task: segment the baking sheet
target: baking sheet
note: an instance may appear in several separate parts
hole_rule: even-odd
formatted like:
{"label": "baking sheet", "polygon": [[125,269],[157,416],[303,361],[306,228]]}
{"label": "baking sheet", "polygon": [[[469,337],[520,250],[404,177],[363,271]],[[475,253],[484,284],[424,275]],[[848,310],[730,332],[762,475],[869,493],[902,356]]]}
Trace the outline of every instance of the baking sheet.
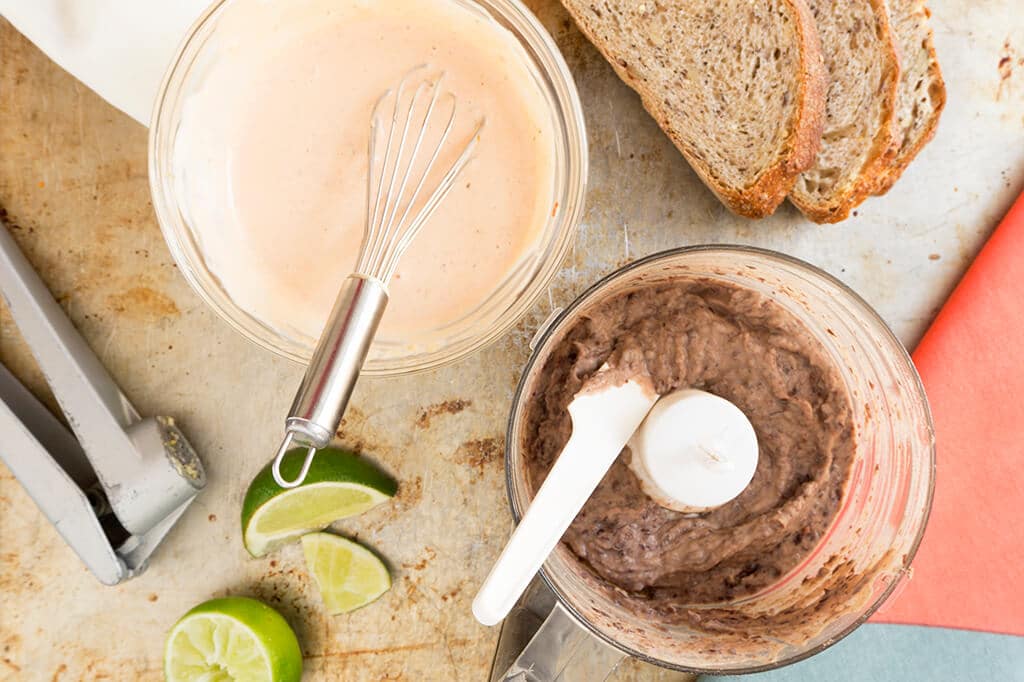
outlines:
{"label": "baking sheet", "polygon": [[[875,306],[904,342],[913,346],[983,241],[1024,184],[1024,19],[1015,0],[946,0],[929,3],[950,99],[937,136],[887,196],[869,200],[845,224],[812,225],[786,205],[771,219],[754,223],[731,215],[712,196],[555,1],[533,0],[531,4],[562,47],[583,99],[590,138],[591,173],[587,212],[565,269],[525,321],[493,346],[459,364],[411,377],[362,380],[341,432],[341,441],[365,452],[398,478],[403,487],[395,502],[338,526],[390,559],[395,585],[378,603],[350,616],[324,617],[296,546],[264,559],[250,559],[241,546],[237,515],[246,484],[271,454],[302,368],[249,344],[208,311],[176,271],[157,228],[148,195],[145,129],[99,100],[0,20],[0,204],[15,225],[14,236],[140,412],[175,415],[206,462],[210,484],[161,548],[147,574],[116,588],[102,587],[88,574],[5,469],[0,471],[0,680],[159,680],[164,632],[197,601],[228,593],[254,595],[278,607],[298,628],[310,680],[481,680],[487,673],[497,632],[477,625],[470,614],[469,601],[511,529],[502,471],[504,422],[530,337],[548,313],[617,265],[658,250],[688,244],[733,242],[778,249],[805,259],[841,278]],[[42,396],[46,388],[7,315],[0,308],[0,359]],[[677,680],[678,676],[633,662],[622,667],[613,680]]]}

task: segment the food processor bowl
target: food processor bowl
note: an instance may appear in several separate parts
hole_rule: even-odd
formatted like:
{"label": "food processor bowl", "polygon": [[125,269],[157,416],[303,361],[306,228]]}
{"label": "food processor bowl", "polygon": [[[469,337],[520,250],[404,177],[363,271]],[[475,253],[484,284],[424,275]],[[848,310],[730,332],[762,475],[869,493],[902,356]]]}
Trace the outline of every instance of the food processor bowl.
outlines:
{"label": "food processor bowl", "polygon": [[699,246],[658,253],[620,269],[595,284],[558,316],[538,339],[515,395],[507,433],[506,465],[508,492],[515,517],[520,518],[532,495],[524,464],[523,444],[527,409],[538,375],[561,336],[594,305],[629,290],[684,277],[716,280],[757,291],[783,306],[808,328],[837,366],[848,389],[854,418],[856,445],[847,490],[832,524],[811,553],[786,575],[762,591],[731,603],[679,606],[707,612],[706,629],[641,618],[622,604],[630,596],[603,583],[589,572],[565,545],[560,545],[543,566],[542,577],[561,602],[553,616],[568,615],[591,634],[625,654],[662,666],[692,673],[746,673],[772,669],[816,654],[851,632],[883,603],[908,571],[926,525],[934,483],[934,432],[925,393],[907,352],[880,317],[861,298],[835,278],[803,262],[778,253],[746,247]]}

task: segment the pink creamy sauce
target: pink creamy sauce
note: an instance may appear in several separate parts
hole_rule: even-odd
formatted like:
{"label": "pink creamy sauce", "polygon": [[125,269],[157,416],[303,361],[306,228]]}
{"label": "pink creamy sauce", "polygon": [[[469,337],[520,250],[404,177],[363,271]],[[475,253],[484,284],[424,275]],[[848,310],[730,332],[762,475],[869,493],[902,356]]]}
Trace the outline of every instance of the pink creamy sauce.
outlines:
{"label": "pink creamy sauce", "polygon": [[473,161],[404,256],[390,287],[390,302],[377,337],[387,341],[415,344],[419,335],[448,326],[483,305],[538,240],[554,208],[555,135],[544,94],[534,78],[525,51],[513,35],[485,15],[448,0],[303,0],[296,2],[250,2],[245,11],[226,12],[209,56],[195,64],[200,76],[185,102],[175,142],[175,173],[186,216],[208,268],[240,308],[287,337],[312,344],[322,329],[342,280],[353,270],[364,230],[369,123],[374,102],[410,69],[425,63],[445,73],[445,88],[458,96],[457,132],[465,136],[483,116],[486,121]]}

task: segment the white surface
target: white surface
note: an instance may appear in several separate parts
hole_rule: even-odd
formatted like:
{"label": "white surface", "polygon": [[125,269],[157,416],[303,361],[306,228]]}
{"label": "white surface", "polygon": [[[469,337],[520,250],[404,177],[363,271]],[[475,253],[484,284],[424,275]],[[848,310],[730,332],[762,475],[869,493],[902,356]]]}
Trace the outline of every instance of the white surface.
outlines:
{"label": "white surface", "polygon": [[475,598],[471,607],[475,618],[484,625],[495,625],[506,616],[560,539],[629,439],[658,399],[647,380],[644,385],[632,379],[623,384],[592,391],[585,390],[576,395],[568,408],[573,424],[573,432]]}
{"label": "white surface", "polygon": [[144,125],[148,125],[154,100],[164,73],[191,24],[208,4],[210,0],[0,0],[0,13],[50,57],[106,100]]}
{"label": "white surface", "polygon": [[728,400],[701,390],[688,389],[673,392],[659,399],[629,443],[632,454],[630,466],[637,475],[645,492],[661,506],[684,512],[702,511],[722,505],[738,496],[751,481],[758,463],[758,443],[753,427],[742,411]]}

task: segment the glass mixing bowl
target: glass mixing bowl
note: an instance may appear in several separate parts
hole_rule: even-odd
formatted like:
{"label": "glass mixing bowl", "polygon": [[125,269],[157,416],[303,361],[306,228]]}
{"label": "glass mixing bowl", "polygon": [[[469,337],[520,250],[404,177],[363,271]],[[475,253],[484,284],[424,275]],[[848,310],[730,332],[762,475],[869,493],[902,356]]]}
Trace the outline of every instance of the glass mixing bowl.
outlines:
{"label": "glass mixing bowl", "polygon": [[[495,291],[470,314],[440,329],[426,329],[413,340],[376,340],[362,371],[366,374],[398,374],[428,369],[461,358],[496,339],[514,325],[546,288],[558,270],[570,246],[582,211],[587,171],[587,144],[582,109],[571,75],[555,43],[534,15],[519,0],[449,0],[486,16],[511,32],[523,46],[531,73],[548,104],[556,141],[553,197],[556,208],[532,246]],[[149,174],[154,207],[164,236],[179,269],[200,297],[236,330],[260,345],[293,360],[306,362],[314,350],[309,342],[289,338],[237,306],[205,264],[193,226],[189,224],[175,189],[174,144],[185,98],[199,76],[197,67],[211,58],[220,22],[227,13],[244,11],[249,0],[217,0],[195,23],[173,62],[157,97],[149,138]]]}
{"label": "glass mixing bowl", "polygon": [[[541,574],[565,611],[594,636],[628,654],[665,667],[697,673],[746,673],[774,668],[803,659],[838,641],[867,619],[891,593],[908,569],[924,530],[931,503],[934,478],[934,432],[925,393],[905,349],[880,318],[859,296],[833,277],[805,263],[777,253],[750,248],[713,246],[685,248],[653,255],[618,270],[590,288],[554,320],[537,341],[515,396],[508,426],[506,458],[508,492],[515,518],[519,520],[532,494],[524,471],[522,447],[526,410],[538,374],[562,333],[599,301],[637,287],[692,276],[724,281],[761,292],[786,308],[807,326],[839,367],[851,398],[856,434],[856,448],[846,495],[833,522],[812,553],[787,575],[761,592],[734,602],[714,605],[716,622],[729,624],[715,633],[641,618],[608,597],[608,588],[601,589],[565,545],[560,545],[545,564]],[[825,598],[830,618],[813,625],[800,617],[802,604]]]}

